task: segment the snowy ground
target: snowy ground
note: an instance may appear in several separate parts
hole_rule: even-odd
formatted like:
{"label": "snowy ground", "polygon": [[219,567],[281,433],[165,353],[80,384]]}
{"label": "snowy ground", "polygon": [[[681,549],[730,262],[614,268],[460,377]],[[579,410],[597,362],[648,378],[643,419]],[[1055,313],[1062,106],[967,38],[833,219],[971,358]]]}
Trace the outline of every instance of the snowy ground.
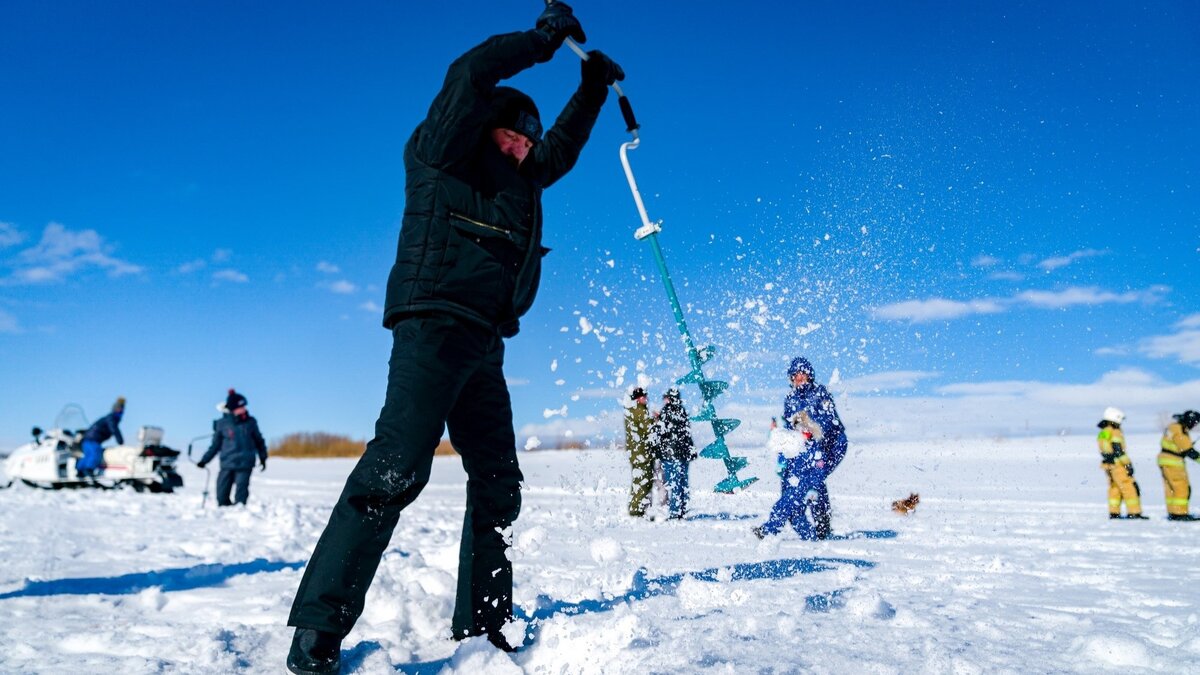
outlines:
{"label": "snowy ground", "polygon": [[[717,476],[715,462],[696,463],[693,517],[684,522],[636,522],[623,515],[628,468],[617,451],[527,453],[521,458],[528,484],[514,550],[517,604],[536,620],[531,647],[509,656],[477,639],[458,644],[447,640],[464,491],[461,467],[454,458],[438,458],[432,483],[403,518],[368,597],[367,612],[344,644],[344,673],[466,673],[1109,672],[1200,672],[1200,524],[1167,522],[1151,437],[1129,439],[1151,522],[1108,521],[1104,485],[1092,437],[856,445],[831,482],[837,540],[803,543],[789,533],[761,544],[750,533],[778,494],[769,458],[751,454],[760,482],[735,497],[707,493]],[[45,492],[19,487],[0,493],[0,672],[77,673],[83,672],[280,673],[291,633],[284,623],[300,574],[352,461],[275,461],[254,479],[249,508],[200,509],[204,471],[185,468],[186,488],[177,496],[113,492]],[[912,490],[922,493],[921,506],[912,517],[896,517],[887,506]]]}

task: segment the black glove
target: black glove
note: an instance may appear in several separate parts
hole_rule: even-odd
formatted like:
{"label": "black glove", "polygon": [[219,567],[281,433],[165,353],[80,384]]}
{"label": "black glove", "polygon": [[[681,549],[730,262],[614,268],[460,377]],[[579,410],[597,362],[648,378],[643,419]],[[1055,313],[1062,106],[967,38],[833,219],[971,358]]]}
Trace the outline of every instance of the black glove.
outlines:
{"label": "black glove", "polygon": [[586,43],[586,37],[578,20],[574,15],[570,6],[562,2],[554,1],[549,4],[536,21],[536,29],[549,39],[549,44],[541,61],[548,61],[562,45],[567,37],[571,37],[578,43]]}
{"label": "black glove", "polygon": [[197,467],[201,469],[205,468],[205,467],[207,463],[206,461],[201,461],[196,464]]}
{"label": "black glove", "polygon": [[587,53],[589,58],[581,63],[581,75],[584,82],[599,84],[606,87],[611,86],[614,82],[624,80],[625,76],[623,69],[616,62],[599,50],[594,50]]}
{"label": "black glove", "polygon": [[266,460],[264,459],[265,460],[261,460],[260,465],[261,466],[260,471],[265,471],[266,467]]}

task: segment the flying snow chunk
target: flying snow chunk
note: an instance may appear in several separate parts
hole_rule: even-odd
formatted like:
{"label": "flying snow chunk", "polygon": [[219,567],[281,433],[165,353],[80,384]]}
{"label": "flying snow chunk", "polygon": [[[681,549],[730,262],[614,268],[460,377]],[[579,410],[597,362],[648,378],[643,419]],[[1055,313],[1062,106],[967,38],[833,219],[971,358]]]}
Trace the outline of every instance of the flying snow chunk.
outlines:
{"label": "flying snow chunk", "polygon": [[568,408],[565,404],[561,408],[557,409],[544,409],[543,414],[544,418],[548,419],[552,417],[559,416],[566,417]]}
{"label": "flying snow chunk", "polygon": [[621,545],[615,540],[611,538],[604,537],[595,539],[590,543],[590,551],[593,561],[600,564],[605,564],[619,561],[625,559],[625,552]]}
{"label": "flying snow chunk", "polygon": [[524,450],[532,450],[538,448],[542,444],[540,440],[537,436],[530,436],[527,440],[524,446]]}
{"label": "flying snow chunk", "polygon": [[749,594],[743,589],[735,588],[719,583],[713,583],[696,579],[688,576],[681,581],[677,588],[676,594],[682,607],[691,611],[711,611],[718,608],[744,605],[749,598]]}
{"label": "flying snow chunk", "polygon": [[553,359],[550,365],[550,369],[552,373],[556,371],[558,366],[558,362],[557,359]]}
{"label": "flying snow chunk", "polygon": [[585,317],[581,316],[579,320],[579,326],[582,332],[582,334],[586,335],[590,333],[593,329],[591,322]]}
{"label": "flying snow chunk", "polygon": [[168,604],[168,599],[161,587],[157,586],[143,590],[137,594],[137,600],[140,605],[145,608],[156,612],[160,611]]}

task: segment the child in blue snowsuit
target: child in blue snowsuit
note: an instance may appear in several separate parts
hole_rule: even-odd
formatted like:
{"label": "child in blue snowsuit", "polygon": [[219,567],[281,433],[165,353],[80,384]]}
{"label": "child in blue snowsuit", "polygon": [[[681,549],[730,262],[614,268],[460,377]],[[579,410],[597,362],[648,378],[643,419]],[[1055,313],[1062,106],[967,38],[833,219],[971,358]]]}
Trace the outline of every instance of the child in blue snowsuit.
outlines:
{"label": "child in blue snowsuit", "polygon": [[781,453],[781,496],[775,505],[767,522],[754,531],[759,537],[780,532],[789,523],[802,539],[827,539],[831,533],[830,504],[826,479],[844,458],[848,447],[844,429],[831,396],[825,387],[814,382],[814,371],[811,363],[798,356],[790,365],[788,375],[793,387],[784,403],[784,425],[789,430],[806,435],[802,449],[797,449],[790,458]]}

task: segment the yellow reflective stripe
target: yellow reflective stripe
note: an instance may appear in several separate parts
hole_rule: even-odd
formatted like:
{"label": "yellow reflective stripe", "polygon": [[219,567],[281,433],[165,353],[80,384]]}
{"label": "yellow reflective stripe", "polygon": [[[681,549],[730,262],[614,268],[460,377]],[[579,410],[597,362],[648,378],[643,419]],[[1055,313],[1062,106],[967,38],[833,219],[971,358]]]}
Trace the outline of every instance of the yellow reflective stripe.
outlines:
{"label": "yellow reflective stripe", "polygon": [[1169,506],[1174,506],[1181,505],[1186,506],[1190,500],[1187,498],[1174,498],[1168,497],[1166,500],[1166,504]]}
{"label": "yellow reflective stripe", "polygon": [[1183,467],[1185,464],[1183,458],[1167,457],[1160,456],[1157,460],[1159,466],[1162,467],[1172,466],[1177,467]]}
{"label": "yellow reflective stripe", "polygon": [[1127,509],[1131,511],[1140,511],[1140,499],[1130,499],[1126,501]]}
{"label": "yellow reflective stripe", "polygon": [[1098,435],[1098,439],[1103,440],[1109,440],[1112,436],[1111,431],[1107,428],[1100,430]]}
{"label": "yellow reflective stripe", "polygon": [[1112,507],[1119,507],[1121,500],[1120,498],[1116,498],[1114,499],[1109,499],[1109,505]]}
{"label": "yellow reflective stripe", "polygon": [[1161,449],[1169,451],[1176,452],[1178,451],[1178,447],[1173,441],[1168,438],[1164,437],[1161,443]]}

